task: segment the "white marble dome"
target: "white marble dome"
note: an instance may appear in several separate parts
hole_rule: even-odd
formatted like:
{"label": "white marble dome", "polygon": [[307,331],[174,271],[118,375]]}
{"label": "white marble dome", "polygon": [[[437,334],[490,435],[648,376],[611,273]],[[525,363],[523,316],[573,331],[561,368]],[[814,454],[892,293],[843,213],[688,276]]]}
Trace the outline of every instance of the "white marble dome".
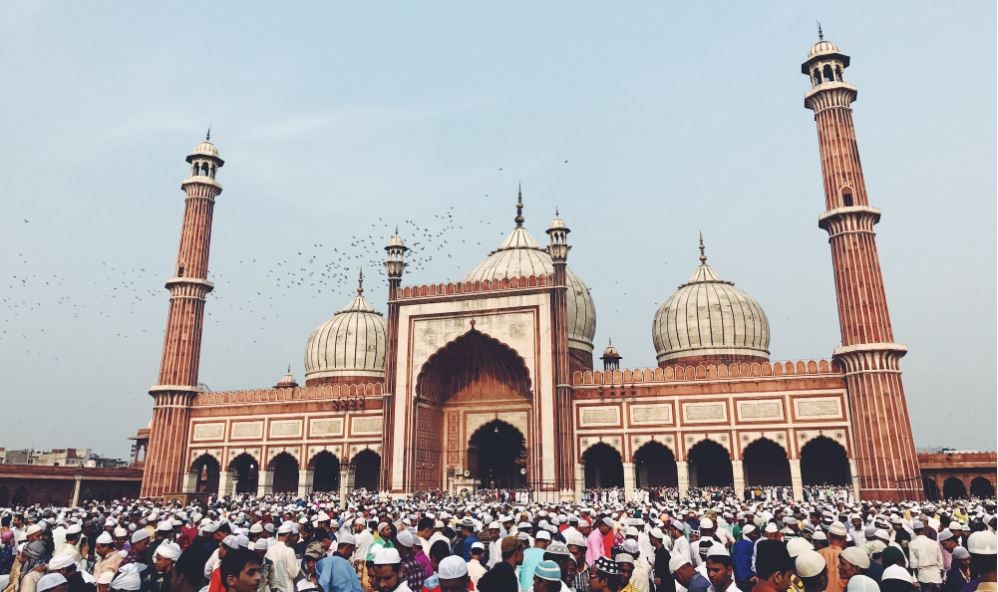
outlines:
{"label": "white marble dome", "polygon": [[768,319],[758,302],[728,281],[722,280],[712,268],[706,264],[706,257],[701,255],[701,263],[686,283],[682,284],[659,308],[653,321],[652,334],[659,364],[689,358],[716,358],[727,361],[755,357],[768,360],[770,335]]}
{"label": "white marble dome", "polygon": [[[553,273],[553,265],[551,257],[547,250],[541,247],[522,225],[522,216],[517,215],[517,227],[505,239],[502,244],[464,278],[465,281],[491,280],[536,275],[549,275]],[[593,340],[596,328],[595,308],[589,289],[570,267],[566,267],[566,278],[569,287],[567,301],[569,347],[588,352],[593,352]]]}
{"label": "white marble dome", "polygon": [[387,327],[385,319],[373,307],[363,295],[363,288],[359,287],[356,295],[350,303],[317,328],[308,338],[305,356],[306,381],[310,382],[322,379],[332,379],[349,377],[360,378],[383,378],[387,348]]}

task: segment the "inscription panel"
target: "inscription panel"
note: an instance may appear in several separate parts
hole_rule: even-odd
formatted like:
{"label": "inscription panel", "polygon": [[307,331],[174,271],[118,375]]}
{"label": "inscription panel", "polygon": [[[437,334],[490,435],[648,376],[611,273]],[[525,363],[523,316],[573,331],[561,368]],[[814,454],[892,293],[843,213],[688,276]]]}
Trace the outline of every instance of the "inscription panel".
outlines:
{"label": "inscription panel", "polygon": [[355,417],[351,418],[351,435],[359,435],[380,434],[382,430],[382,418],[379,416],[373,416],[365,417]]}
{"label": "inscription panel", "polygon": [[309,434],[313,437],[324,436],[339,436],[343,435],[344,422],[343,418],[321,418],[310,420]]}
{"label": "inscription panel", "polygon": [[683,403],[683,418],[685,423],[712,423],[723,422],[727,420],[727,415],[726,404],[723,402],[706,402],[702,403]]}
{"label": "inscription panel", "polygon": [[231,434],[231,439],[235,440],[256,439],[262,439],[263,435],[263,421],[254,421],[252,422],[239,422],[233,423]]}
{"label": "inscription panel", "polygon": [[193,440],[196,441],[222,440],[224,436],[225,423],[199,423],[194,425]]}
{"label": "inscription panel", "polygon": [[817,398],[795,399],[794,401],[796,416],[802,419],[815,419],[840,418],[842,414],[841,401],[837,396],[830,398]]}
{"label": "inscription panel", "polygon": [[615,427],[620,425],[621,421],[619,406],[606,407],[581,407],[579,413],[579,423],[580,427]]}
{"label": "inscription panel", "polygon": [[738,418],[742,420],[783,420],[784,418],[782,401],[777,399],[753,401],[737,401]]}
{"label": "inscription panel", "polygon": [[665,424],[673,424],[672,405],[666,404],[657,404],[653,405],[630,405],[630,422],[634,425]]}
{"label": "inscription panel", "polygon": [[302,433],[302,426],[303,422],[300,418],[295,420],[286,420],[272,421],[270,424],[270,430],[269,434],[271,438],[301,437]]}

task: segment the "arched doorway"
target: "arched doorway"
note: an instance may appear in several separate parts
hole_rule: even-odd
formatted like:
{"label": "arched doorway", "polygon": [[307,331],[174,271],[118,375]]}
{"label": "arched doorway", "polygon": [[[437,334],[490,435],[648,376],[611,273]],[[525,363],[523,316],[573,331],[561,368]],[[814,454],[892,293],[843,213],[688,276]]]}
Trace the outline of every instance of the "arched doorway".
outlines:
{"label": "arched doorway", "polygon": [[219,463],[212,455],[204,454],[194,460],[190,471],[196,475],[194,486],[194,492],[204,494],[218,493],[219,483]]}
{"label": "arched doorway", "polygon": [[28,505],[29,498],[27,489],[24,487],[19,487],[15,489],[13,497],[11,501],[11,505],[15,507],[20,506],[24,506]]}
{"label": "arched doorway", "polygon": [[697,443],[687,454],[688,464],[689,483],[691,487],[706,487],[729,486],[733,485],[733,471],[729,451],[718,443],[708,438]]}
{"label": "arched doorway", "polygon": [[328,451],[322,451],[313,457],[310,468],[313,470],[312,490],[318,492],[331,492],[338,491],[339,487],[340,473],[340,463],[337,457]]}
{"label": "arched doorway", "polygon": [[851,477],[848,458],[845,450],[840,444],[829,438],[823,436],[819,436],[807,442],[801,450],[801,466],[802,482],[806,485],[851,485]]}
{"label": "arched doorway", "polygon": [[228,469],[234,473],[237,493],[256,493],[258,489],[259,469],[256,459],[246,453],[242,453],[232,460]]}
{"label": "arched doorway", "polygon": [[743,450],[743,464],[746,484],[752,486],[791,486],[791,478],[789,460],[785,449],[774,441],[765,438],[761,438],[753,442]]}
{"label": "arched doorway", "polygon": [[362,488],[371,491],[379,491],[379,477],[381,460],[379,455],[375,452],[369,449],[365,449],[354,456],[352,463],[355,475],[355,483],[354,487],[358,489]]}
{"label": "arched doorway", "polygon": [[5,508],[9,506],[10,502],[10,494],[8,489],[5,485],[4,487],[0,487],[0,506]]}
{"label": "arched doorway", "polygon": [[929,477],[923,477],[923,486],[927,499],[931,501],[938,501],[940,498],[940,492],[935,480]]}
{"label": "arched doorway", "polygon": [[967,498],[967,490],[962,480],[956,477],[948,477],[943,484],[943,495],[945,499],[963,498]]}
{"label": "arched doorway", "polygon": [[593,445],[584,452],[583,456],[585,483],[586,489],[600,488],[623,487],[624,482],[622,458],[617,450],[607,444],[601,442]]}
{"label": "arched doorway", "polygon": [[[444,488],[444,469],[458,471],[469,470],[472,459],[463,454],[471,445],[466,416],[468,410],[502,409],[504,413],[519,413],[531,419],[531,382],[526,363],[514,350],[490,336],[471,328],[432,355],[423,366],[416,380],[415,423],[411,451],[414,456],[413,487],[417,490]],[[449,465],[445,461],[444,449],[462,451],[460,458],[452,458]],[[494,452],[478,447],[474,461],[481,466],[484,454]],[[524,448],[529,455],[530,441],[524,441]],[[522,436],[529,437],[526,430],[522,430]]]}
{"label": "arched doorway", "polygon": [[980,476],[973,479],[970,484],[970,492],[972,496],[980,498],[993,498],[995,495],[995,489],[992,483],[985,477]]}
{"label": "arched doorway", "polygon": [[518,488],[525,485],[526,446],[523,434],[517,429],[504,421],[494,420],[477,429],[469,440],[467,468],[478,482],[480,488]]}
{"label": "arched doorway", "polygon": [[638,488],[673,487],[678,486],[678,474],[675,456],[669,448],[656,441],[649,441],[640,447],[634,455],[635,475],[635,483]]}
{"label": "arched doorway", "polygon": [[272,483],[272,490],[276,493],[297,492],[299,477],[299,468],[298,461],[292,456],[285,451],[276,455],[270,462],[268,466],[268,470],[272,471],[273,480]]}

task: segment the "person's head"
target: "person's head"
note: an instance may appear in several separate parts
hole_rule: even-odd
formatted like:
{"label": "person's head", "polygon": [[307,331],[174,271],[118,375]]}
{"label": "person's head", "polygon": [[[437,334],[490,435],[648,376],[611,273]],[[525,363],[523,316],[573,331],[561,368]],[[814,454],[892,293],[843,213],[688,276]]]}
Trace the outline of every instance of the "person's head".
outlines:
{"label": "person's head", "polygon": [[848,547],[839,554],[839,577],[841,581],[846,582],[854,576],[864,574],[870,564],[870,560],[865,551],[857,547]]}
{"label": "person's head", "polygon": [[759,542],[756,548],[756,572],[759,579],[767,581],[775,589],[780,592],[787,590],[791,585],[793,572],[790,555],[784,542],[765,540]]}
{"label": "person's head", "polygon": [[971,566],[971,557],[967,549],[961,546],[958,546],[953,549],[952,556],[953,563],[958,565],[961,570],[968,571]]}
{"label": "person's head", "polygon": [[847,540],[847,532],[844,524],[836,521],[832,523],[828,529],[827,537],[830,544],[828,545],[840,548],[845,548]]}
{"label": "person's head", "polygon": [[706,560],[707,577],[715,590],[724,590],[729,586],[732,581],[732,564],[730,555],[725,551],[722,554],[723,547],[716,549],[721,545],[717,545],[714,550],[708,553]]}
{"label": "person's head", "polygon": [[470,551],[470,555],[472,559],[480,561],[484,553],[484,546],[480,542],[476,542],[472,544]]}
{"label": "person's head", "polygon": [[860,529],[863,525],[863,521],[859,515],[854,515],[851,519],[851,523],[854,529]]}
{"label": "person's head", "polygon": [[795,574],[800,578],[806,592],[814,592],[823,591],[827,587],[828,579],[827,564],[823,556],[815,550],[805,550],[798,554],[793,561],[793,569]]}
{"label": "person's head", "polygon": [[262,576],[259,559],[256,554],[246,549],[239,548],[229,552],[221,562],[220,567],[220,575],[227,592],[254,592],[259,586]]}
{"label": "person's head", "polygon": [[364,531],[366,527],[363,518],[358,518],[353,521],[352,529],[354,533],[359,534]]}
{"label": "person's head", "polygon": [[445,558],[450,555],[450,551],[448,543],[442,540],[438,540],[431,545],[429,556],[434,571],[438,571],[439,563]]}
{"label": "person's head", "polygon": [[545,530],[540,530],[537,534],[534,541],[534,546],[538,548],[545,549],[548,547],[551,542],[551,538],[549,532]]}
{"label": "person's head", "polygon": [[533,589],[534,592],[559,592],[562,586],[561,573],[557,565],[553,561],[547,560],[543,560],[536,566],[534,574]]}
{"label": "person's head", "polygon": [[139,555],[143,554],[148,549],[150,542],[149,534],[147,530],[143,529],[138,529],[131,536],[131,550],[134,554]]}
{"label": "person's head", "polygon": [[611,519],[607,518],[603,518],[597,525],[597,528],[602,535],[605,536],[612,530]]}
{"label": "person's head", "polygon": [[755,525],[751,524],[747,524],[742,531],[742,536],[753,542],[760,538],[760,531]]}
{"label": "person's head", "polygon": [[621,580],[616,562],[604,557],[601,557],[594,563],[590,578],[590,590],[593,592],[617,592],[621,586]]}
{"label": "person's head", "polygon": [[428,538],[432,535],[433,531],[434,519],[426,517],[422,517],[417,524],[417,535],[424,538]]}
{"label": "person's head", "polygon": [[72,555],[68,554],[60,554],[52,557],[48,563],[48,571],[51,573],[58,573],[68,580],[77,570],[77,565]]}
{"label": "person's head", "polygon": [[68,592],[69,586],[67,579],[59,573],[49,573],[41,577],[36,584],[36,590],[39,592]]}
{"label": "person's head", "polygon": [[114,545],[114,541],[110,534],[104,531],[101,535],[96,538],[95,543],[95,553],[104,559],[110,552],[115,550]]}
{"label": "person's head", "polygon": [[374,557],[372,576],[372,582],[373,588],[379,592],[391,592],[400,585],[400,571],[401,557],[396,549],[384,548],[378,551]]}
{"label": "person's head", "polygon": [[508,536],[502,539],[500,546],[502,560],[514,566],[522,564],[523,559],[523,545],[517,537],[513,536]]}
{"label": "person's head", "polygon": [[618,574],[621,582],[629,582],[634,570],[634,558],[628,554],[618,554],[615,558],[618,568]]}
{"label": "person's head", "polygon": [[467,592],[470,580],[467,565],[461,556],[452,555],[443,559],[439,564],[437,572],[440,580],[440,588],[441,592]]}
{"label": "person's head", "polygon": [[998,559],[998,540],[995,533],[985,530],[974,532],[969,536],[967,549],[971,558],[971,572],[973,576],[987,582],[994,582],[996,578],[996,559]]}

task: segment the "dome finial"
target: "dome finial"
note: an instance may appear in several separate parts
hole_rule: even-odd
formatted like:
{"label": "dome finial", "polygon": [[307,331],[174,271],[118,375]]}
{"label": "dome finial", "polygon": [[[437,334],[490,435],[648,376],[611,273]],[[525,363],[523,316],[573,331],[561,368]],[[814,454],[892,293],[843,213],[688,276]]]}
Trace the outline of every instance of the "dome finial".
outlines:
{"label": "dome finial", "polygon": [[522,184],[518,182],[518,195],[516,207],[517,211],[517,215],[514,219],[518,227],[522,226],[525,219],[523,215],[523,208],[524,206],[522,196]]}
{"label": "dome finial", "polygon": [[824,40],[822,27],[820,21],[816,21],[818,30],[819,40]]}
{"label": "dome finial", "polygon": [[702,231],[700,231],[699,236],[699,249],[700,253],[699,260],[702,265],[706,264],[707,258],[705,254],[705,248]]}
{"label": "dome finial", "polygon": [[210,141],[211,135],[211,129],[210,124],[209,127],[207,129],[205,141]]}
{"label": "dome finial", "polygon": [[363,270],[361,267],[359,271],[358,281],[357,294],[360,295],[364,293],[363,285],[364,277]]}

